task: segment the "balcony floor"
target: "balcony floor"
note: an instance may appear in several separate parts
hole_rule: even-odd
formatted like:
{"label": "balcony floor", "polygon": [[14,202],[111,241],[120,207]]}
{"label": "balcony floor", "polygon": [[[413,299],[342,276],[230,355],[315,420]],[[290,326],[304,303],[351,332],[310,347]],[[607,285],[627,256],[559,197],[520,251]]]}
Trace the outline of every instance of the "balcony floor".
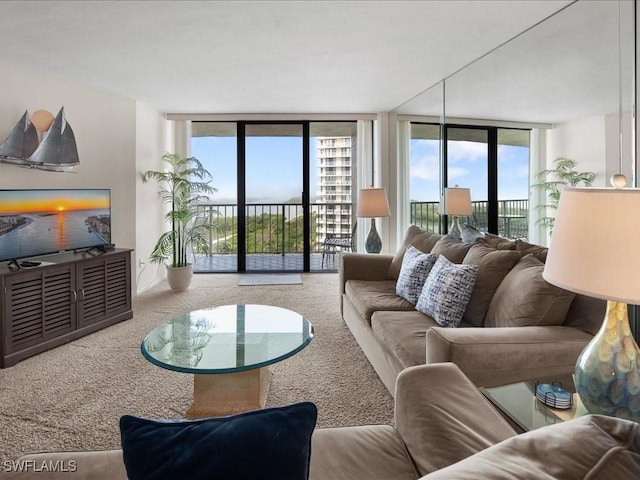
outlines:
{"label": "balcony floor", "polygon": [[[303,254],[248,254],[246,257],[246,272],[303,272]],[[213,254],[211,255],[196,255],[196,259],[193,272],[198,273],[237,272],[237,256],[232,254]],[[310,260],[310,272],[336,272],[338,269],[340,253],[330,254],[326,255],[323,263],[321,253],[312,253]]]}

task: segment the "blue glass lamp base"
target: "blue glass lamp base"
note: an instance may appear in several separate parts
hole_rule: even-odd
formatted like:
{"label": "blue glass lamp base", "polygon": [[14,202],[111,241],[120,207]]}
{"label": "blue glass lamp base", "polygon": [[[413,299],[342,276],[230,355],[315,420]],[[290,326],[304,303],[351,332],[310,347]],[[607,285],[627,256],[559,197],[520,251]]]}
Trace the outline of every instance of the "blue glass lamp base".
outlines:
{"label": "blue glass lamp base", "polygon": [[371,228],[366,240],[365,245],[365,249],[367,253],[376,253],[376,254],[381,252],[382,244],[381,239],[376,229],[375,220],[373,217],[371,220]]}
{"label": "blue glass lamp base", "polygon": [[604,325],[583,351],[577,361],[575,373],[575,383],[577,391],[584,406],[591,413],[619,417],[640,422],[640,351],[634,340],[629,326],[627,304],[608,300]]}

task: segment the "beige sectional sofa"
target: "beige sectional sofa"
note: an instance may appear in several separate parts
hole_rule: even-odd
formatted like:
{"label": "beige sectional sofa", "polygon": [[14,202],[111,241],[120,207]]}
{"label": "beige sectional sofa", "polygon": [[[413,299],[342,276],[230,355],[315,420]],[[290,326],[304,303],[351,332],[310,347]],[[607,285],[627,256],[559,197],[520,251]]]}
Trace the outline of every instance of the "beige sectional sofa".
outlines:
{"label": "beige sectional sofa", "polygon": [[[340,259],[340,303],[343,318],[379,376],[393,395],[397,376],[404,368],[427,363],[454,362],[476,385],[490,387],[541,377],[548,377],[573,371],[578,355],[602,325],[606,302],[581,295],[576,295],[548,284],[542,277],[547,248],[520,241],[512,241],[494,235],[463,232],[464,241],[423,231],[412,225],[407,232],[402,246],[395,255],[374,255],[358,253],[345,253]],[[477,279],[459,328],[445,328],[427,315],[416,310],[414,305],[396,294],[396,285],[404,254],[410,244],[421,251],[442,255],[455,264],[478,264]]]}
{"label": "beige sectional sofa", "polygon": [[[640,425],[629,420],[592,415],[518,435],[459,369],[451,363],[409,367],[398,376],[395,410],[395,427],[388,425],[370,425],[316,429],[312,434],[309,480],[359,480],[512,479],[623,479],[640,478]],[[23,456],[20,461],[31,466],[74,464],[74,472],[30,471],[8,474],[6,478],[26,480],[59,480],[64,479],[127,480],[122,450],[42,453]],[[246,451],[246,460],[251,461],[251,451]]]}

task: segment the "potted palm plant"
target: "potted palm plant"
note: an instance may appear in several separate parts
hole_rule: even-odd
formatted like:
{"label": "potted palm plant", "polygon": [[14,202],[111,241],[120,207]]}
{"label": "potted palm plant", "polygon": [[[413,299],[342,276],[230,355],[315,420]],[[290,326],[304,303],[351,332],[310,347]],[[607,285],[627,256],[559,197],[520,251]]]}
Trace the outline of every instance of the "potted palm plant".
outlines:
{"label": "potted palm plant", "polygon": [[555,213],[557,210],[561,193],[563,187],[568,186],[572,187],[583,186],[591,187],[597,175],[593,172],[581,172],[576,170],[578,163],[575,161],[567,158],[559,157],[554,160],[554,168],[541,171],[536,176],[538,182],[530,187],[547,193],[547,203],[535,206],[538,210],[542,211],[543,216],[537,220],[537,223],[548,229],[550,234],[552,234],[555,221]]}
{"label": "potted palm plant", "polygon": [[169,209],[164,218],[172,228],[160,236],[151,254],[150,261],[154,263],[165,263],[167,267],[167,280],[171,289],[177,291],[184,291],[189,287],[193,273],[193,265],[188,260],[188,252],[208,253],[210,233],[216,228],[211,222],[199,221],[197,204],[209,199],[208,195],[217,191],[210,183],[213,178],[196,157],[183,157],[174,153],[164,153],[162,159],[170,167],[165,171],[147,171],[142,174],[142,181],[156,180],[160,186],[159,197]]}

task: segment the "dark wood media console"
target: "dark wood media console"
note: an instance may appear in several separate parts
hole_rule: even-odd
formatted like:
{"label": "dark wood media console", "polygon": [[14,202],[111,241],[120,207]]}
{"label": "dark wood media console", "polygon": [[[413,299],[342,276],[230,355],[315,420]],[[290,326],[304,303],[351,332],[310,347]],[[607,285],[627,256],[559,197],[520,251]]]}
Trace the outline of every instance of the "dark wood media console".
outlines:
{"label": "dark wood media console", "polygon": [[19,268],[5,264],[0,265],[0,310],[2,317],[0,324],[0,368],[9,367],[24,359],[132,317],[131,287],[131,249],[115,249],[104,252],[94,250],[78,253],[67,252],[30,259],[40,261],[39,267]]}

